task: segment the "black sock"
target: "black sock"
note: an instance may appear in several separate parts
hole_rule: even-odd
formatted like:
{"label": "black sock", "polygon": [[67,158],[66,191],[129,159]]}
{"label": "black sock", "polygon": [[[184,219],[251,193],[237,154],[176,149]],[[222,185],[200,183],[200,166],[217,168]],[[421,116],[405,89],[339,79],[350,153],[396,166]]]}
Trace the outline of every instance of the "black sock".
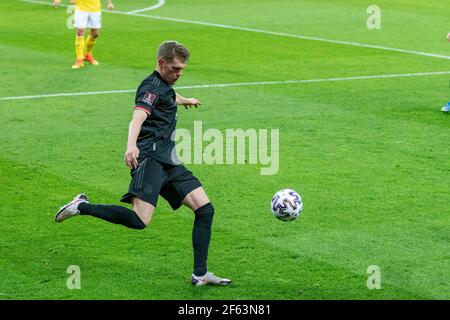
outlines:
{"label": "black sock", "polygon": [[96,205],[83,202],[78,205],[78,209],[82,215],[89,215],[114,223],[123,225],[129,228],[138,229],[144,229],[146,226],[133,210],[121,206],[111,205]]}
{"label": "black sock", "polygon": [[207,267],[206,263],[208,255],[208,252],[211,235],[211,227],[213,219],[214,213],[214,208],[210,202],[195,211],[195,218],[193,230],[192,234],[192,238],[194,254],[194,274],[198,276],[204,275],[207,271]]}

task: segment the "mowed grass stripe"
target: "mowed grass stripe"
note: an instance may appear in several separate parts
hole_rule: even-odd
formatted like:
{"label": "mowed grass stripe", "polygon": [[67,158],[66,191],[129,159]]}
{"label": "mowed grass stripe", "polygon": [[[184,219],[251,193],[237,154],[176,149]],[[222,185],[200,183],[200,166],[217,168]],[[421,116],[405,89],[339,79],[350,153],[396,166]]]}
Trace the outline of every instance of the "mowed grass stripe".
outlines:
{"label": "mowed grass stripe", "polygon": [[[259,29],[227,25],[201,21],[188,20],[184,19],[158,16],[139,13],[141,11],[139,10],[128,12],[101,10],[105,13],[115,14],[152,19],[181,23],[194,24],[209,27],[214,27],[248,32],[265,34],[273,36],[277,36],[300,39],[303,40],[323,42],[341,45],[366,48],[410,54],[441,59],[450,60],[450,56],[448,56],[437,54],[421,52],[412,50],[393,48],[377,45],[373,45],[361,43],[337,40],[293,34],[282,32],[278,32]],[[48,5],[48,3],[30,0],[20,0],[27,3],[42,4]]]}
{"label": "mowed grass stripe", "polygon": [[[11,275],[5,283],[19,287],[26,294],[8,292],[5,298],[39,298],[52,298],[54,294],[64,299],[84,298],[97,298],[92,283],[97,276],[105,281],[111,274],[124,269],[135,270],[135,274],[125,273],[116,277],[126,279],[126,284],[116,280],[114,289],[103,297],[107,299],[118,298],[149,298],[155,297],[159,289],[154,287],[164,278],[179,283],[189,262],[183,263],[184,268],[170,268],[170,274],[151,274],[146,281],[142,281],[143,266],[148,265],[155,267],[155,258],[160,254],[162,261],[166,260],[164,251],[183,252],[182,248],[188,249],[190,228],[180,228],[179,219],[185,220],[188,224],[192,224],[192,217],[183,213],[167,219],[167,212],[159,212],[155,217],[153,225],[143,233],[128,230],[119,226],[114,226],[89,217],[77,218],[58,225],[53,222],[53,204],[50,199],[41,196],[42,201],[34,205],[35,214],[27,216],[21,223],[28,226],[26,231],[22,233],[18,230],[23,243],[23,253],[12,248],[21,242],[10,243],[7,241],[3,243],[3,248],[8,250],[4,272]],[[278,299],[318,298],[324,294],[334,294],[336,298],[349,294],[355,298],[374,298],[391,297],[389,291],[396,287],[387,281],[383,282],[388,292],[384,294],[369,291],[364,288],[365,276],[364,272],[354,272],[317,259],[317,254],[309,255],[287,248],[280,244],[278,236],[255,245],[253,238],[228,225],[225,238],[217,239],[222,231],[220,225],[216,225],[210,259],[217,268],[224,268],[220,252],[226,239],[238,244],[233,251],[226,253],[231,257],[235,256],[246,268],[237,273],[235,268],[236,287],[228,298],[235,298],[236,294],[243,298],[273,298],[264,292],[248,294],[246,287],[262,283],[269,288],[277,283],[286,285],[277,289]],[[3,176],[2,180],[12,187],[17,179],[17,175],[26,177],[30,180],[40,179],[43,184],[49,184],[60,191],[51,195],[54,201],[64,202],[67,194],[82,189],[95,189],[95,193],[101,194],[101,198],[107,199],[113,196],[109,191],[73,182],[62,177],[29,169],[25,166],[1,159],[0,164],[13,168],[10,176]],[[64,286],[66,278],[65,265],[70,263],[80,263],[83,271],[83,292],[69,291]],[[167,299],[190,299],[186,289],[182,289],[185,284],[181,280],[180,292],[159,292]],[[27,255],[29,272],[13,275],[14,265],[23,259]],[[252,266],[259,260],[270,267],[265,273],[255,276]],[[170,236],[174,232],[179,235],[182,244],[172,248]],[[47,246],[42,251],[42,242],[50,237],[57,238],[58,242]],[[41,194],[36,190],[23,188],[21,194]],[[88,246],[94,236],[101,241],[95,248]],[[221,293],[217,289],[212,292],[200,293],[201,298]],[[29,254],[36,250],[41,253],[39,259],[30,259]],[[253,251],[244,258],[239,253],[249,248]],[[15,216],[20,216],[24,209],[17,206]],[[31,273],[37,281],[30,283],[26,280]],[[350,289],[349,284],[361,284],[360,289]],[[266,223],[271,225],[275,223],[268,214]],[[268,256],[260,256],[261,251],[273,252]],[[290,266],[285,263],[281,257],[285,257],[292,262]],[[189,260],[191,255],[184,254],[182,259]],[[33,205],[25,199],[21,205]],[[410,297],[411,293],[406,291],[401,296]],[[120,244],[126,239],[130,246]],[[12,200],[22,195],[10,195]],[[171,264],[179,266],[180,262],[172,261]],[[156,246],[149,245],[156,241],[160,244]],[[54,293],[53,285],[59,288]],[[98,251],[103,253],[99,260]],[[14,257],[9,253],[15,251]],[[117,256],[112,260],[109,256]],[[317,279],[314,275],[321,275]],[[98,286],[105,286],[100,282]],[[172,226],[167,228],[169,222]],[[50,229],[45,228],[46,223]],[[246,222],[252,223],[251,219]]]}
{"label": "mowed grass stripe", "polygon": [[[353,131],[355,135],[356,133],[357,132],[361,132],[358,134],[363,134],[364,131],[361,131],[356,128]],[[329,120],[331,120],[333,118],[334,114],[332,112]],[[415,129],[411,131],[413,132],[415,131],[419,132],[423,132],[423,130],[415,130]],[[398,133],[399,132],[400,133],[405,130],[403,129],[399,129]],[[318,116],[324,116],[323,112],[322,114],[318,114]],[[401,128],[405,127],[402,125],[401,125],[398,127]],[[395,137],[396,134],[391,134],[391,136]],[[333,130],[329,132],[331,134],[335,131]],[[389,155],[389,152],[386,151],[386,155]],[[311,109],[310,114],[314,114],[313,113]],[[296,151],[294,148],[293,152],[296,153]],[[393,150],[395,150],[395,146],[394,144]],[[366,167],[370,168],[370,164]],[[416,137],[419,139],[421,139],[421,137]],[[395,123],[399,124],[398,122],[392,122]],[[395,129],[395,126],[391,127]],[[295,137],[292,137],[292,139],[295,139]],[[333,161],[331,158],[329,161]],[[325,121],[328,122],[332,122],[330,121]],[[360,111],[363,112],[364,110]],[[383,123],[382,121],[380,124]],[[385,147],[384,145],[383,150]],[[354,137],[357,138],[357,136]],[[395,142],[395,141],[396,140],[392,141]],[[444,186],[445,185],[441,186],[444,187]]]}
{"label": "mowed grass stripe", "polygon": [[[249,40],[241,34],[237,38],[234,32],[220,32],[221,40],[212,48],[205,50],[205,46],[198,46],[191,33],[194,32],[212,44],[217,35],[202,28],[175,28],[174,23],[152,23],[148,25],[139,26],[124,18],[115,20],[111,17],[97,49],[105,68],[128,65],[142,69],[141,78],[132,75],[136,83],[151,69],[153,64],[150,58],[143,59],[142,52],[148,52],[149,57],[155,46],[169,36],[179,33],[182,41],[189,44],[193,53],[192,63],[186,72],[186,76],[179,85],[185,85],[187,81],[193,85],[208,83],[217,83],[218,75],[224,82],[251,81],[256,78],[260,81],[280,81],[293,78],[291,70],[295,70],[298,75],[308,74],[308,78],[329,78],[338,75],[343,77],[357,75],[361,75],[361,62],[357,59],[364,59],[364,68],[368,75],[387,73],[406,73],[428,71],[442,67],[439,71],[448,69],[449,63],[417,57],[407,57],[403,55],[358,48],[343,48],[339,46],[300,42],[293,44],[287,39],[272,40],[273,46],[260,50],[269,38],[264,35],[256,35]],[[40,34],[39,50],[48,50],[41,44],[50,42],[54,49],[54,44],[66,43],[51,52],[67,57],[67,67],[58,62],[60,69],[57,73],[57,78],[65,78],[78,91],[91,91],[88,85],[90,80],[83,86],[79,73],[74,73],[69,70],[73,57],[72,31],[58,27],[51,40],[41,27],[35,31]],[[227,59],[236,62],[226,69],[217,67],[225,62],[222,53],[232,44],[246,48],[253,57],[252,62],[244,61],[237,52],[229,52]],[[124,28],[133,30],[127,36],[128,42],[142,44],[142,49],[121,52],[122,44],[120,36]],[[14,39],[14,45],[22,46],[39,45],[21,38],[23,33],[18,33]],[[53,27],[58,24],[54,21],[64,20],[64,15],[58,15],[52,10],[47,11],[48,21],[53,21]],[[142,43],[142,35],[157,33],[159,38],[149,37],[149,42]],[[273,68],[273,57],[277,57],[284,68]],[[112,89],[102,86],[98,91],[106,91]],[[417,63],[417,69],[411,70],[410,66]],[[389,57],[390,64],[380,60]],[[302,59],[298,59],[298,52],[302,52]],[[124,81],[129,80],[125,71]],[[97,81],[100,85],[109,81]],[[62,80],[54,83],[60,85]],[[43,90],[35,92],[39,95]],[[138,65],[133,61],[139,61]],[[406,64],[408,60],[412,64]],[[87,77],[82,76],[83,81]]]}
{"label": "mowed grass stripe", "polygon": [[[122,162],[127,126],[131,113],[132,94],[117,95],[112,101],[105,96],[80,97],[76,99],[54,98],[59,107],[40,101],[5,102],[2,110],[0,170],[7,192],[0,194],[1,212],[7,212],[3,229],[2,256],[8,256],[4,285],[0,290],[6,297],[85,298],[157,298],[216,299],[265,298],[270,299],[447,298],[444,271],[448,269],[447,210],[449,201],[446,183],[449,177],[448,122],[438,109],[448,87],[445,75],[433,77],[275,86],[264,89],[254,87],[199,89],[197,94],[206,107],[194,112],[179,110],[179,126],[191,128],[193,120],[203,120],[205,128],[280,128],[282,140],[280,173],[276,176],[261,177],[257,166],[188,166],[200,177],[217,209],[210,264],[212,271],[233,278],[235,285],[230,288],[205,288],[201,291],[189,286],[191,267],[190,234],[193,215],[186,210],[172,214],[163,200],[151,227],[140,234],[93,219],[78,219],[59,226],[52,222],[52,212],[83,188],[98,202],[116,202],[129,182],[128,172]],[[365,49],[344,50],[338,46],[313,45],[300,42],[290,47],[280,38],[267,45],[266,36],[247,39],[244,33],[211,32],[201,29],[158,23],[135,27],[119,19],[124,24],[108,29],[124,33],[98,47],[108,68],[87,69],[81,74],[67,72],[72,56],[72,33],[64,31],[50,43],[45,42],[48,30],[33,23],[36,38],[43,37],[43,41],[27,40],[23,33],[27,26],[16,26],[17,41],[5,37],[5,43],[17,49],[7,62],[16,64],[16,75],[1,77],[7,81],[22,73],[26,81],[8,82],[8,86],[22,93],[26,87],[32,93],[90,89],[84,77],[88,76],[107,89],[123,80],[125,88],[132,88],[152,66],[140,55],[124,55],[117,40],[126,33],[130,44],[141,44],[135,34],[140,29],[159,35],[149,38],[148,53],[164,36],[177,35],[194,45],[195,59],[184,77],[189,84],[248,81],[289,79],[287,71],[313,79],[345,75],[447,70],[449,65],[430,58],[381,53]],[[268,213],[268,201],[275,191],[286,186],[298,189],[304,197],[306,208],[302,219],[290,224],[281,224]],[[73,292],[65,288],[66,265],[82,263],[83,291]],[[370,262],[382,267],[382,291],[370,291],[365,286],[365,269]],[[31,70],[33,55],[41,59],[55,47],[54,54],[62,59]],[[219,35],[226,35],[226,41],[217,43],[217,53],[226,48],[229,55],[212,55],[208,45]],[[27,59],[13,60],[16,53],[28,53]],[[41,81],[30,89],[27,77]],[[246,56],[233,54],[245,48]],[[31,242],[31,246],[17,246],[21,243]],[[48,73],[53,77],[44,82]],[[31,260],[30,267],[22,263]]]}

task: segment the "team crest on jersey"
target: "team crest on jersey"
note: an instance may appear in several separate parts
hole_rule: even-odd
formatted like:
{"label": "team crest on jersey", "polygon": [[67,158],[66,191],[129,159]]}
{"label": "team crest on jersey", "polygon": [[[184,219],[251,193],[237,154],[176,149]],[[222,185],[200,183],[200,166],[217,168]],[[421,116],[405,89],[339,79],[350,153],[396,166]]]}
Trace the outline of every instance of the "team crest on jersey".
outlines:
{"label": "team crest on jersey", "polygon": [[156,94],[148,92],[147,91],[142,99],[142,102],[144,102],[150,105],[152,105],[156,98]]}

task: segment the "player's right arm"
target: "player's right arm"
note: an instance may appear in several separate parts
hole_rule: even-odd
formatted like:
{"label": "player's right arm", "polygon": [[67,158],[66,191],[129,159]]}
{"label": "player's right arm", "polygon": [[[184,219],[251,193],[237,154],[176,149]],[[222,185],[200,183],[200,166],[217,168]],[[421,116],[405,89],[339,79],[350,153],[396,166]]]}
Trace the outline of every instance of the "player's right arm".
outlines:
{"label": "player's right arm", "polygon": [[126,165],[130,168],[137,168],[138,164],[137,158],[139,157],[139,150],[137,147],[137,139],[139,135],[143,122],[145,121],[149,114],[145,111],[141,109],[135,109],[133,115],[132,119],[129,126],[128,138],[127,147],[125,154],[125,161]]}

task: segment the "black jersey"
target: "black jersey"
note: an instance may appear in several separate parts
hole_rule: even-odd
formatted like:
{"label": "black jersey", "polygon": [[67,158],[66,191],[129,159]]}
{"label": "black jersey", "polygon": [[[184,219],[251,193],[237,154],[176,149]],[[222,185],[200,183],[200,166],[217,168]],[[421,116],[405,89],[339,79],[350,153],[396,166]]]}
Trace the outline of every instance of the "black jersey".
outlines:
{"label": "black jersey", "polygon": [[180,164],[176,154],[174,138],[177,119],[177,112],[176,95],[174,89],[162,79],[159,72],[155,71],[145,79],[143,81],[137,89],[135,101],[135,109],[140,109],[147,112],[148,116],[142,125],[137,141],[137,146],[140,151],[140,158],[148,156],[162,162],[176,165]]}

